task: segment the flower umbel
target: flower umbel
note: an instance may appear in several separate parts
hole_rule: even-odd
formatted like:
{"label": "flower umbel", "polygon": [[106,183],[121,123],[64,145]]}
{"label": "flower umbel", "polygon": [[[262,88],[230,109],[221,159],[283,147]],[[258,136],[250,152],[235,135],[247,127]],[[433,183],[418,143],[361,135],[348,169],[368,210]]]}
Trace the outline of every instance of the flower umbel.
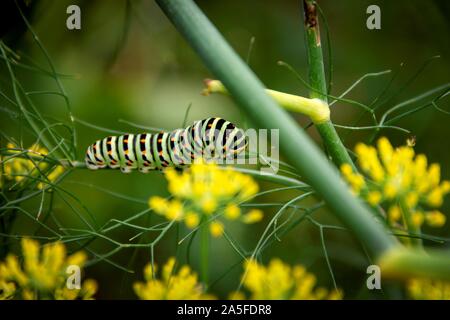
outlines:
{"label": "flower umbel", "polygon": [[407,284],[407,290],[409,294],[412,299],[421,300],[450,300],[450,282],[428,279],[410,279]]}
{"label": "flower umbel", "polygon": [[36,183],[35,187],[38,189],[42,189],[46,186],[48,182],[53,183],[64,171],[64,167],[59,165],[53,166],[39,159],[32,160],[31,156],[45,157],[48,153],[47,149],[37,144],[32,145],[29,149],[23,150],[19,150],[19,147],[9,142],[6,147],[14,154],[10,156],[5,156],[0,159],[2,163],[0,170],[6,181],[15,182],[12,187],[19,185],[21,186],[28,182],[32,183],[36,179],[43,180]]}
{"label": "flower umbel", "polygon": [[[250,293],[250,299],[257,300],[261,299],[276,300],[315,300],[328,299],[333,300],[338,299],[342,299],[342,292],[338,290],[329,290],[322,287],[316,287],[317,278],[313,274],[308,272],[304,266],[298,265],[292,267],[275,258],[271,260],[268,266],[262,265],[253,260],[248,261],[245,265],[246,271],[243,275],[243,285]],[[232,299],[246,299],[245,295],[241,292],[233,292],[230,297]]]}
{"label": "flower umbel", "polygon": [[141,300],[197,300],[214,299],[214,297],[205,293],[202,285],[198,282],[196,273],[191,270],[189,266],[184,265],[175,273],[175,258],[171,257],[163,267],[161,273],[161,279],[157,279],[155,276],[157,272],[156,267],[153,269],[151,264],[148,264],[144,269],[144,274],[145,282],[136,282],[133,287],[136,294]]}
{"label": "flower umbel", "polygon": [[82,252],[78,252],[66,257],[66,250],[64,245],[59,242],[50,243],[40,247],[39,243],[33,240],[24,238],[22,242],[23,264],[20,263],[18,257],[11,254],[7,256],[5,261],[0,263],[0,299],[20,298],[27,299],[56,299],[73,300],[78,298],[85,299],[91,299],[97,290],[97,285],[95,281],[87,279],[81,285],[79,289],[75,288],[71,289],[67,287],[66,282],[69,275],[66,271],[68,266],[74,265],[82,268],[86,260],[86,255]]}
{"label": "flower umbel", "polygon": [[377,148],[360,143],[356,145],[355,150],[358,157],[358,165],[365,176],[355,172],[348,164],[342,165],[341,172],[351,187],[353,192],[363,198],[372,206],[386,205],[388,221],[392,224],[399,222],[403,216],[405,225],[412,225],[418,228],[424,223],[434,227],[442,227],[446,221],[446,216],[436,209],[442,205],[445,194],[450,193],[450,181],[440,181],[440,165],[434,163],[428,166],[427,159],[423,154],[415,155],[413,148],[409,146],[402,146],[394,149],[386,137],[378,139]]}
{"label": "flower umbel", "polygon": [[[168,184],[168,189],[174,198],[169,200],[156,196],[149,198],[149,205],[154,211],[170,220],[183,221],[188,228],[196,228],[202,220],[214,220],[209,224],[210,232],[215,238],[223,234],[224,227],[222,222],[218,221],[219,216],[231,221],[237,220],[247,224],[259,222],[264,217],[261,210],[251,210],[243,215],[238,204],[253,198],[258,191],[258,184],[249,176],[236,171],[230,167],[222,168],[213,163],[195,162],[191,168],[179,173],[173,168],[168,168],[164,171]],[[221,213],[215,218],[214,213]]]}

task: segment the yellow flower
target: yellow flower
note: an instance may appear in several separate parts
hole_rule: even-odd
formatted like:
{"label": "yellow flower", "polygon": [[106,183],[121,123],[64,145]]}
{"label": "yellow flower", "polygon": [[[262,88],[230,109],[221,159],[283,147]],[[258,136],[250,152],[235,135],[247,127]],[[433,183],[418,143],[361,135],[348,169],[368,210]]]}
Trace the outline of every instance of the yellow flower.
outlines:
{"label": "yellow flower", "polygon": [[211,198],[206,198],[201,201],[201,206],[200,206],[203,212],[207,214],[211,214],[215,211],[217,207],[217,203],[215,199]]}
{"label": "yellow flower", "polygon": [[205,293],[203,286],[197,281],[197,274],[190,269],[189,266],[185,265],[180,268],[178,272],[175,272],[174,268],[176,263],[173,257],[169,259],[164,267],[161,275],[161,279],[153,278],[153,274],[151,264],[147,265],[144,270],[145,282],[138,282],[134,283],[133,288],[138,297],[143,300],[197,300],[214,299],[214,297]]}
{"label": "yellow flower", "polygon": [[157,213],[161,214],[165,214],[168,208],[168,201],[162,197],[154,196],[149,199],[149,207]]}
{"label": "yellow flower", "polygon": [[222,235],[224,231],[224,227],[222,223],[218,221],[212,221],[209,226],[210,232],[212,236],[217,238],[218,237],[222,236]]}
{"label": "yellow flower", "polygon": [[246,223],[254,223],[260,221],[263,217],[262,211],[252,210],[246,214],[242,214],[238,204],[255,196],[259,189],[258,185],[251,176],[243,174],[229,167],[220,167],[214,163],[206,163],[202,161],[196,161],[191,167],[180,173],[173,168],[166,168],[164,173],[168,183],[168,189],[173,197],[169,200],[154,195],[148,200],[149,207],[159,214],[170,220],[183,221],[188,228],[196,228],[201,221],[208,221],[210,231],[213,236],[218,237],[222,235],[224,231],[223,223],[215,220],[225,219],[239,221]]}
{"label": "yellow flower", "polygon": [[407,290],[409,295],[412,299],[421,300],[450,300],[450,282],[423,278],[418,278],[409,280],[407,284]]}
{"label": "yellow flower", "polygon": [[181,220],[183,216],[183,206],[181,202],[179,200],[175,199],[171,201],[170,201],[168,205],[167,211],[166,211],[165,215],[168,220]]}
{"label": "yellow flower", "polygon": [[240,214],[241,214],[240,209],[236,204],[231,203],[226,206],[224,214],[226,215],[224,216],[230,220],[234,220],[238,218],[239,218]]}
{"label": "yellow flower", "polygon": [[390,207],[388,213],[388,218],[391,223],[398,222],[401,218],[401,211],[399,207],[396,205],[394,205]]}
{"label": "yellow flower", "polygon": [[258,222],[262,220],[263,218],[263,214],[261,210],[253,209],[246,214],[242,217],[242,221],[247,224],[250,224]]}
{"label": "yellow flower", "polygon": [[411,192],[406,195],[405,202],[408,207],[408,208],[412,208],[416,207],[417,204],[419,200],[419,197],[417,193],[415,192]]}
{"label": "yellow flower", "polygon": [[[278,300],[306,300],[329,299],[342,299],[342,292],[335,290],[330,291],[324,288],[316,288],[316,277],[307,271],[303,266],[299,265],[292,267],[284,263],[278,259],[272,259],[267,267],[258,263],[253,260],[247,261],[245,265],[246,270],[242,277],[243,285],[250,293],[250,299],[259,300],[259,299]],[[233,299],[244,299],[245,295],[241,292],[235,292],[229,297]]]}
{"label": "yellow flower", "polygon": [[428,224],[429,225],[435,227],[441,227],[445,224],[446,220],[446,216],[442,213],[440,211],[434,210],[436,211],[427,212],[425,218]]}
{"label": "yellow flower", "polygon": [[3,280],[0,280],[0,300],[4,300],[11,299],[14,297],[16,289],[16,285],[12,282],[7,282]]}
{"label": "yellow flower", "polygon": [[[2,287],[4,293],[0,295],[0,298],[9,298],[16,293],[21,292],[23,299],[75,299],[79,298],[86,299],[91,299],[97,289],[95,281],[91,280],[84,281],[80,289],[72,289],[67,287],[66,282],[69,275],[67,272],[69,266],[77,265],[81,270],[86,260],[86,255],[81,252],[77,252],[67,258],[65,246],[59,242],[49,243],[41,247],[38,242],[33,240],[24,238],[22,241],[23,265],[21,266],[17,257],[11,254],[7,256],[5,262],[0,263],[0,290]],[[15,288],[21,288],[17,291]]]}
{"label": "yellow flower", "polygon": [[416,226],[420,226],[424,222],[433,227],[439,227],[445,224],[445,215],[432,211],[427,213],[426,208],[438,208],[443,204],[444,196],[450,192],[450,181],[441,181],[439,164],[428,165],[426,156],[421,154],[416,156],[411,146],[402,146],[394,149],[388,139],[383,137],[378,140],[377,148],[360,143],[356,145],[355,150],[358,157],[358,165],[361,171],[365,175],[367,182],[364,182],[364,177],[355,172],[349,164],[341,165],[341,173],[350,186],[353,192],[361,197],[373,206],[384,205],[389,208],[388,213],[388,222],[393,223],[399,222],[401,216],[406,214],[407,220],[403,219],[405,223],[410,220]]}
{"label": "yellow flower", "polygon": [[232,292],[231,292],[228,297],[229,300],[244,300],[246,299],[245,295],[242,292],[236,291]]}
{"label": "yellow flower", "polygon": [[361,175],[354,172],[350,164],[346,163],[341,166],[341,171],[343,175],[352,187],[352,191],[358,195],[360,191],[365,185],[364,179]]}
{"label": "yellow flower", "polygon": [[186,214],[185,219],[185,223],[187,227],[192,229],[198,226],[200,219],[198,215],[194,212],[190,212]]}
{"label": "yellow flower", "polygon": [[424,214],[421,212],[417,211],[412,213],[412,221],[415,226],[419,227],[423,224],[424,220]]}
{"label": "yellow flower", "polygon": [[382,198],[382,194],[378,191],[370,191],[367,196],[367,200],[370,205],[375,206],[380,203],[380,202]]}
{"label": "yellow flower", "polygon": [[8,142],[7,147],[13,155],[4,157],[1,160],[3,164],[2,173],[6,181],[14,181],[16,186],[16,184],[21,185],[28,181],[27,178],[30,178],[29,182],[33,182],[37,178],[44,180],[36,184],[36,189],[42,189],[49,183],[53,183],[61,176],[64,171],[64,167],[57,165],[52,167],[49,163],[39,159],[32,160],[24,157],[38,156],[43,157],[48,154],[48,150],[36,144],[32,145],[29,149],[19,150],[20,148],[16,145]]}

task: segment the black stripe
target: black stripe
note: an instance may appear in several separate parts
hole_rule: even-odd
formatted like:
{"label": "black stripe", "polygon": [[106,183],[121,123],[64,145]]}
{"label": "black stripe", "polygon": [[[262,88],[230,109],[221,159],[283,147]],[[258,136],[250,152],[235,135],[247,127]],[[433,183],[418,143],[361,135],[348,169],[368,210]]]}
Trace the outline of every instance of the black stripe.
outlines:
{"label": "black stripe", "polygon": [[223,125],[225,124],[226,120],[225,120],[221,118],[217,121],[216,126],[216,128],[220,131]]}
{"label": "black stripe", "polygon": [[129,135],[123,135],[123,149],[125,152],[128,148],[128,141]]}
{"label": "black stripe", "polygon": [[112,140],[112,136],[108,136],[110,137],[107,137],[107,149],[108,151],[112,151],[112,146],[111,142]]}
{"label": "black stripe", "polygon": [[[148,134],[142,134],[138,136],[140,140],[139,142],[140,150],[138,151],[143,152],[141,151],[146,151],[145,148],[145,142],[147,135]],[[142,141],[143,139],[143,143]]]}
{"label": "black stripe", "polygon": [[120,148],[119,141],[121,136],[117,136],[116,138],[115,145],[116,143],[116,148],[117,158],[119,163],[121,162],[120,151],[121,151]]}
{"label": "black stripe", "polygon": [[103,157],[105,161],[105,162],[107,162],[106,160],[109,158],[106,151],[106,154],[105,151],[105,147],[107,138],[104,138],[101,143],[101,148],[100,152]]}

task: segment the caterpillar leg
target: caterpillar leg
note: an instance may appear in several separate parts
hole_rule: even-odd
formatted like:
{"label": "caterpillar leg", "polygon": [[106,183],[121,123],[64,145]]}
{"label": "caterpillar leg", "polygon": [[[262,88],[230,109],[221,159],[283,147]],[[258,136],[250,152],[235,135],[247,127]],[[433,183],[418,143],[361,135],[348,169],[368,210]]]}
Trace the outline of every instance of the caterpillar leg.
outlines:
{"label": "caterpillar leg", "polygon": [[122,173],[130,173],[132,172],[132,168],[128,167],[121,167],[120,169]]}
{"label": "caterpillar leg", "polygon": [[147,173],[151,171],[152,170],[154,170],[154,168],[150,167],[143,167],[139,168],[139,171],[142,173]]}

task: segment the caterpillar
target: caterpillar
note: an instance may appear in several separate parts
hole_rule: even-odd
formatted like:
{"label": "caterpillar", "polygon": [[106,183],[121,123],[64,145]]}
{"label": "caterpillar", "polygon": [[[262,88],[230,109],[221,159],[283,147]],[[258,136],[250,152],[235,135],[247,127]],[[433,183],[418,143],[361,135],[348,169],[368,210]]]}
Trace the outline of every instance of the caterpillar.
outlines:
{"label": "caterpillar", "polygon": [[111,136],[98,140],[88,147],[86,154],[85,161],[87,168],[94,170],[108,167],[114,169],[120,168],[121,172],[128,173],[135,169],[145,173],[151,170],[161,170],[166,167],[183,167],[190,164],[197,158],[209,159],[225,159],[236,158],[239,153],[246,149],[247,143],[244,131],[228,121],[217,117],[213,117],[193,122],[194,124],[184,129],[177,129],[170,132],[131,134],[127,134],[119,136]]}

